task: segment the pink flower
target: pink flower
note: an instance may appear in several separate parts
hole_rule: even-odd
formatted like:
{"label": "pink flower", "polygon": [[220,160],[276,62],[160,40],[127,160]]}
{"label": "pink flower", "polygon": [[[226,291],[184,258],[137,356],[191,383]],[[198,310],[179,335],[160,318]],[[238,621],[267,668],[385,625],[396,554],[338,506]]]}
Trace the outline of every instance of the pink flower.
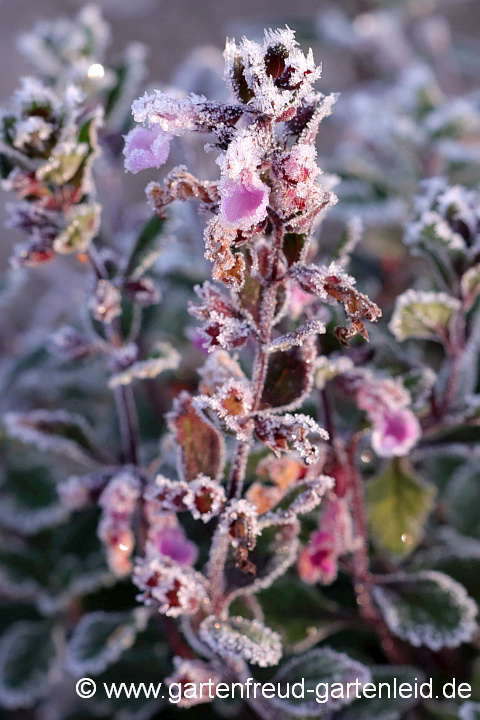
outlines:
{"label": "pink flower", "polygon": [[319,530],[313,533],[308,544],[300,553],[297,566],[299,575],[302,580],[307,583],[312,584],[320,583],[325,584],[329,584],[333,582],[337,575],[337,556],[335,550],[335,543],[334,536],[330,533]]}
{"label": "pink flower", "polygon": [[378,456],[382,457],[405,456],[417,442],[421,436],[421,428],[418,420],[408,406],[411,401],[410,395],[400,380],[384,379],[377,379],[369,373],[365,373],[363,377],[364,383],[357,391],[357,406],[366,411],[373,425],[372,442],[372,447]]}
{"label": "pink flower", "polygon": [[228,226],[232,226],[236,228],[246,230],[259,223],[265,218],[269,199],[269,189],[254,172],[245,172],[238,180],[227,180],[221,189],[221,219]]}
{"label": "pink flower", "polygon": [[169,557],[179,565],[190,566],[194,565],[198,556],[198,548],[195,543],[188,540],[182,527],[180,526],[170,527],[166,526],[157,531],[152,538],[152,547],[162,555]]}
{"label": "pink flower", "polygon": [[411,410],[404,408],[392,410],[386,407],[373,416],[373,422],[374,428],[372,436],[372,447],[378,456],[382,457],[401,456],[406,455],[417,442],[421,435],[421,428],[418,420]]}
{"label": "pink flower", "polygon": [[290,309],[290,315],[291,319],[296,320],[302,315],[304,308],[311,304],[316,300],[315,296],[302,290],[298,285],[294,285],[291,290]]}
{"label": "pink flower", "polygon": [[172,135],[166,132],[158,126],[154,127],[150,129],[138,126],[130,131],[125,137],[125,145],[123,151],[125,158],[124,164],[126,169],[130,172],[135,173],[150,168],[159,168],[167,161],[169,154],[169,148]]}

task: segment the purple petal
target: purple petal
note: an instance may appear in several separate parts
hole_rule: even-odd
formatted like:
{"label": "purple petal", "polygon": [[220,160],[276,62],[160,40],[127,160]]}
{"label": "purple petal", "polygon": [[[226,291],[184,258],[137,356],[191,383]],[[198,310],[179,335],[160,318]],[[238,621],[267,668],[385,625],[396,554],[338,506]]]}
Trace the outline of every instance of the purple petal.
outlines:
{"label": "purple petal", "polygon": [[240,229],[247,229],[260,222],[265,218],[269,195],[269,188],[257,178],[246,181],[229,181],[224,185],[222,193],[221,209],[222,217],[227,224]]}
{"label": "purple petal", "polygon": [[127,171],[134,173],[150,168],[159,168],[168,160],[170,142],[172,136],[158,127],[150,129],[137,126],[129,132],[125,139],[125,146],[123,151],[125,158],[124,164]]}

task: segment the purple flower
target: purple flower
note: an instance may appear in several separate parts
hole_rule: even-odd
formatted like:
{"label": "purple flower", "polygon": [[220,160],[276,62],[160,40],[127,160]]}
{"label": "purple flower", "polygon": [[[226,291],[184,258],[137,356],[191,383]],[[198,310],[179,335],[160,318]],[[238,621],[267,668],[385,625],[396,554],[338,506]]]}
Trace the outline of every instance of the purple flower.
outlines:
{"label": "purple flower", "polygon": [[221,218],[227,225],[246,230],[265,219],[269,196],[269,189],[255,173],[247,172],[239,180],[226,180],[221,191]]}
{"label": "purple flower", "polygon": [[378,456],[382,457],[401,456],[406,455],[417,442],[421,435],[421,430],[419,422],[415,415],[407,408],[392,409],[385,407],[373,417],[374,429],[372,435],[372,447]]}
{"label": "purple flower", "polygon": [[167,161],[169,154],[169,148],[172,135],[166,132],[161,128],[157,126],[150,129],[139,126],[137,126],[128,133],[125,137],[125,145],[123,151],[125,158],[124,164],[126,169],[130,172],[135,173],[150,168],[159,168]]}
{"label": "purple flower", "polygon": [[198,548],[195,543],[188,540],[182,527],[177,525],[176,527],[165,527],[157,531],[152,540],[153,547],[160,553],[171,558],[179,565],[190,566],[194,565],[198,556]]}

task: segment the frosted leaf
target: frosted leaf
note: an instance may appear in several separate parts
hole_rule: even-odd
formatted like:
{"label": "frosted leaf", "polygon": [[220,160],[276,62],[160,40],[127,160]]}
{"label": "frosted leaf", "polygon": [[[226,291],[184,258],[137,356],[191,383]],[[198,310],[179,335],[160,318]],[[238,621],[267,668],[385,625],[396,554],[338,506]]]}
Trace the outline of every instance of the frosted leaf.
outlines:
{"label": "frosted leaf", "polygon": [[187,481],[194,480],[200,473],[217,480],[222,476],[225,459],[224,439],[213,423],[206,418],[204,414],[195,408],[191,397],[186,392],[182,392],[174,401],[172,410],[167,416],[169,428],[174,433],[176,442],[178,446],[178,468],[179,478]]}
{"label": "frosted leaf", "polygon": [[4,417],[5,426],[8,435],[26,444],[32,444],[41,450],[57,453],[82,464],[90,464],[94,461],[104,461],[104,456],[96,446],[92,430],[84,418],[78,415],[59,410],[59,411],[36,410],[26,413],[7,413]]}
{"label": "frosted leaf", "polygon": [[294,346],[302,346],[311,335],[324,334],[326,331],[325,323],[319,320],[314,319],[306,322],[299,326],[296,330],[274,339],[268,347],[268,352],[284,351],[289,349]]}
{"label": "frosted leaf", "polygon": [[[189,708],[193,706],[211,701],[215,696],[215,689],[217,684],[221,681],[221,677],[211,666],[204,662],[197,660],[189,660],[178,656],[173,658],[174,671],[171,675],[165,678],[166,685],[174,685],[181,690],[181,697],[176,705],[182,708]],[[204,691],[206,686],[208,686],[208,692]]]}
{"label": "frosted leaf", "polygon": [[173,512],[179,512],[186,509],[185,500],[191,496],[191,492],[188,483],[184,481],[177,481],[166,478],[161,475],[157,475],[154,486],[153,484],[145,491],[144,496],[149,503],[153,515],[167,515]]}
{"label": "frosted leaf", "polygon": [[205,245],[205,257],[213,263],[212,275],[215,280],[224,284],[228,287],[237,291],[242,288],[245,280],[245,259],[241,251],[234,254],[232,247],[237,238],[237,234],[236,230],[225,226],[218,217],[210,220],[205,229],[204,235]]}
{"label": "frosted leaf", "polygon": [[245,320],[231,301],[209,282],[205,282],[202,286],[195,286],[195,291],[201,302],[197,304],[189,303],[189,313],[203,322],[201,334],[205,339],[205,345],[210,352],[220,347],[227,349],[240,348],[245,344],[252,331],[250,324]]}
{"label": "frosted leaf", "polygon": [[76,174],[87,157],[90,151],[89,147],[87,143],[77,143],[74,141],[65,141],[56,145],[52,151],[51,155],[46,163],[40,166],[36,172],[36,178],[40,181],[53,183],[61,186],[71,180]]}
{"label": "frosted leaf", "polygon": [[147,605],[155,607],[159,613],[173,617],[177,617],[183,614],[194,614],[199,610],[206,595],[205,580],[202,575],[188,567],[181,566],[164,556],[147,560],[138,560],[134,568],[133,581],[142,592],[137,599]]}
{"label": "frosted leaf", "polygon": [[326,385],[329,382],[337,377],[349,372],[353,370],[354,366],[352,360],[349,358],[342,356],[332,358],[332,357],[322,356],[316,359],[314,369],[315,384],[318,389],[322,390]]}
{"label": "frosted leaf", "polygon": [[226,501],[226,496],[223,487],[209,477],[200,475],[188,484],[190,493],[184,502],[190,511],[194,519],[201,519],[204,523],[208,522],[220,512]]}
{"label": "frosted leaf", "polygon": [[269,587],[295,563],[299,548],[298,536],[300,529],[300,524],[295,516],[283,517],[279,519],[265,517],[259,519],[258,526],[261,532],[256,538],[255,547],[249,549],[245,559],[243,551],[244,546],[240,545],[240,558],[237,550],[230,548],[225,561],[225,568],[224,573],[226,585],[225,591],[228,597],[229,604],[237,597],[249,596]]}
{"label": "frosted leaf", "polygon": [[267,115],[274,116],[277,120],[286,119],[295,114],[295,109],[304,97],[309,94],[315,82],[321,75],[321,68],[315,66],[312,50],[305,56],[295,40],[295,33],[287,27],[286,29],[266,30],[263,44],[243,39],[238,47],[233,39],[228,41],[225,52],[225,76],[231,88],[243,102]]}
{"label": "frosted leaf", "polygon": [[405,240],[408,245],[418,246],[437,252],[443,248],[454,254],[462,253],[474,257],[480,245],[478,198],[478,193],[458,185],[449,186],[443,178],[433,178],[423,183],[423,194],[416,197],[414,201],[415,218],[408,227]]}
{"label": "frosted leaf", "polygon": [[58,492],[62,503],[68,510],[78,510],[83,509],[92,504],[97,502],[100,495],[107,484],[114,476],[118,472],[118,468],[113,467],[111,468],[94,471],[85,475],[77,476],[78,475],[71,476],[66,480],[58,485]]}
{"label": "frosted leaf", "polygon": [[231,617],[224,621],[214,616],[209,616],[201,623],[199,633],[202,641],[215,653],[221,657],[236,660],[240,658],[252,664],[256,664],[262,667],[277,665],[282,656],[282,647],[280,635],[257,621],[252,621],[239,617]]}
{"label": "frosted leaf", "polygon": [[223,350],[216,350],[209,355],[204,365],[198,370],[201,380],[199,387],[200,393],[209,395],[215,394],[216,390],[227,382],[232,379],[239,380],[244,380],[245,376],[238,362]]}
{"label": "frosted leaf", "polygon": [[160,342],[155,345],[154,354],[145,360],[135,362],[124,371],[114,375],[109,379],[108,386],[112,389],[116,387],[129,384],[136,379],[152,379],[164,372],[168,370],[174,370],[178,368],[180,364],[181,358],[179,354],[170,344]]}
{"label": "frosted leaf", "polygon": [[435,571],[423,571],[415,574],[391,576],[373,589],[373,597],[381,613],[393,634],[417,647],[426,646],[435,651],[445,647],[456,647],[472,638],[477,629],[476,619],[477,611],[476,604],[468,595],[464,587],[446,575]]}
{"label": "frosted leaf", "polygon": [[98,347],[94,341],[88,336],[83,334],[71,326],[64,326],[50,336],[51,344],[51,351],[60,358],[70,360],[81,360],[89,358],[98,351]]}
{"label": "frosted leaf", "polygon": [[298,482],[286,492],[278,504],[268,513],[260,518],[260,525],[265,521],[272,522],[279,520],[285,520],[297,515],[309,513],[320,504],[324,495],[329,491],[333,489],[334,481],[331,477],[325,475],[321,475],[313,479],[308,479]]}
{"label": "frosted leaf", "polygon": [[90,203],[88,204],[83,204],[73,207],[67,217],[69,223],[65,229],[55,238],[53,245],[55,251],[62,254],[76,252],[80,253],[87,251],[91,241],[96,237],[100,227],[100,218],[102,206],[97,203]]}
{"label": "frosted leaf", "polygon": [[450,325],[453,318],[460,308],[460,301],[444,293],[430,292],[419,292],[409,289],[397,298],[394,312],[388,327],[398,341],[403,341],[409,338],[436,340],[443,343],[448,340]]}
{"label": "frosted leaf", "polygon": [[250,383],[246,380],[241,380],[231,379],[218,388],[214,396],[198,395],[193,401],[194,406],[201,410],[209,409],[225,424],[227,428],[236,434],[237,439],[245,441],[249,441],[248,422],[248,416],[253,407],[253,395]]}
{"label": "frosted leaf", "polygon": [[[319,716],[319,705],[315,698],[315,693],[318,686],[327,690],[328,694],[323,705],[326,713],[334,712],[343,706],[352,702],[356,696],[355,692],[350,691],[350,683],[361,686],[371,681],[371,672],[365,665],[351,658],[344,653],[340,653],[327,647],[320,647],[293,658],[281,666],[272,679],[272,682],[279,685],[283,692],[278,693],[284,697],[272,697],[270,701],[272,705],[285,714],[295,717],[304,717]],[[291,687],[300,681],[305,684],[305,692],[295,698],[290,693],[286,694],[286,686]]]}
{"label": "frosted leaf", "polygon": [[257,437],[269,447],[278,457],[282,451],[286,452],[292,448],[297,451],[307,464],[313,463],[317,458],[319,453],[318,448],[311,444],[308,438],[309,433],[317,434],[322,440],[328,440],[328,433],[315,422],[311,417],[300,414],[288,414],[282,416],[268,415],[257,417],[255,421],[255,430]]}
{"label": "frosted leaf", "polygon": [[116,662],[126,650],[132,646],[136,638],[137,632],[144,629],[146,624],[145,608],[139,608],[133,613],[118,613],[98,611],[84,614],[76,626],[67,646],[67,655],[66,662],[71,672],[76,676],[83,676],[88,673],[96,675],[102,672],[110,665]]}
{"label": "frosted leaf", "polygon": [[374,322],[381,316],[381,310],[365,295],[359,292],[354,288],[355,280],[344,272],[342,266],[336,263],[332,263],[328,266],[307,265],[297,262],[290,270],[291,275],[305,292],[312,293],[322,300],[331,304],[342,303],[349,319],[349,325],[345,328],[337,328],[336,333],[341,341],[345,342],[359,332],[368,340],[368,333],[364,325],[363,320]]}
{"label": "frosted leaf", "polygon": [[89,308],[96,320],[105,324],[109,324],[117,317],[121,316],[121,292],[114,284],[107,280],[101,279],[97,281],[94,293],[91,297],[88,303]]}
{"label": "frosted leaf", "polygon": [[269,356],[266,376],[259,408],[261,414],[290,410],[294,410],[301,406],[310,393],[313,386],[313,371],[316,354],[315,340],[312,335],[305,337],[302,346],[295,345],[286,351],[274,351]]}
{"label": "frosted leaf", "polygon": [[3,706],[9,709],[32,708],[38,700],[48,694],[54,679],[57,654],[50,624],[46,622],[21,621],[10,625],[2,636],[0,643],[0,699]]}
{"label": "frosted leaf", "polygon": [[219,513],[225,502],[225,492],[222,486],[210,478],[204,475],[200,475],[190,482],[169,480],[160,475],[156,479],[155,484],[145,494],[146,499],[152,502],[154,511],[162,515],[174,512],[189,510],[194,518],[208,522]]}
{"label": "frosted leaf", "polygon": [[178,166],[171,170],[164,180],[162,185],[156,182],[152,182],[147,185],[146,190],[147,201],[152,209],[159,218],[165,217],[167,207],[176,200],[182,201],[186,201],[190,199],[199,199],[203,204],[204,208],[212,209],[217,205],[219,199],[217,187],[217,183],[209,181],[200,181],[183,166]]}

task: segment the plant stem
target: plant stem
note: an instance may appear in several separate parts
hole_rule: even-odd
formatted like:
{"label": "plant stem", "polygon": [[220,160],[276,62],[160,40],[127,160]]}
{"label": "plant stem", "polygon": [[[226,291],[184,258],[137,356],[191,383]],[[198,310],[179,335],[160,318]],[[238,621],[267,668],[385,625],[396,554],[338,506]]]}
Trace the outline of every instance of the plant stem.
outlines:
{"label": "plant stem", "polygon": [[[138,421],[132,388],[129,386],[122,386],[115,388],[114,394],[119,422],[122,444],[122,458],[124,463],[138,465]],[[108,273],[101,257],[92,242],[87,253],[92,267],[98,279],[108,279]],[[112,347],[118,347],[122,342],[118,332],[115,331],[111,325],[106,325],[105,330],[108,340]]]}
{"label": "plant stem", "polygon": [[138,465],[138,422],[132,388],[129,386],[121,386],[114,389],[114,394],[121,433],[123,462],[129,464]]}
{"label": "plant stem", "polygon": [[[260,312],[259,337],[256,347],[252,373],[253,399],[253,412],[258,410],[261,402],[268,366],[269,353],[268,348],[271,338],[271,333],[275,314],[278,284],[277,279],[279,255],[283,244],[284,230],[282,223],[276,223],[275,228],[275,242],[273,250],[272,272],[269,284],[265,286]],[[250,442],[238,441],[232,464],[227,493],[228,498],[240,498],[242,493],[250,446]],[[250,437],[253,433],[253,424],[250,428]]]}

